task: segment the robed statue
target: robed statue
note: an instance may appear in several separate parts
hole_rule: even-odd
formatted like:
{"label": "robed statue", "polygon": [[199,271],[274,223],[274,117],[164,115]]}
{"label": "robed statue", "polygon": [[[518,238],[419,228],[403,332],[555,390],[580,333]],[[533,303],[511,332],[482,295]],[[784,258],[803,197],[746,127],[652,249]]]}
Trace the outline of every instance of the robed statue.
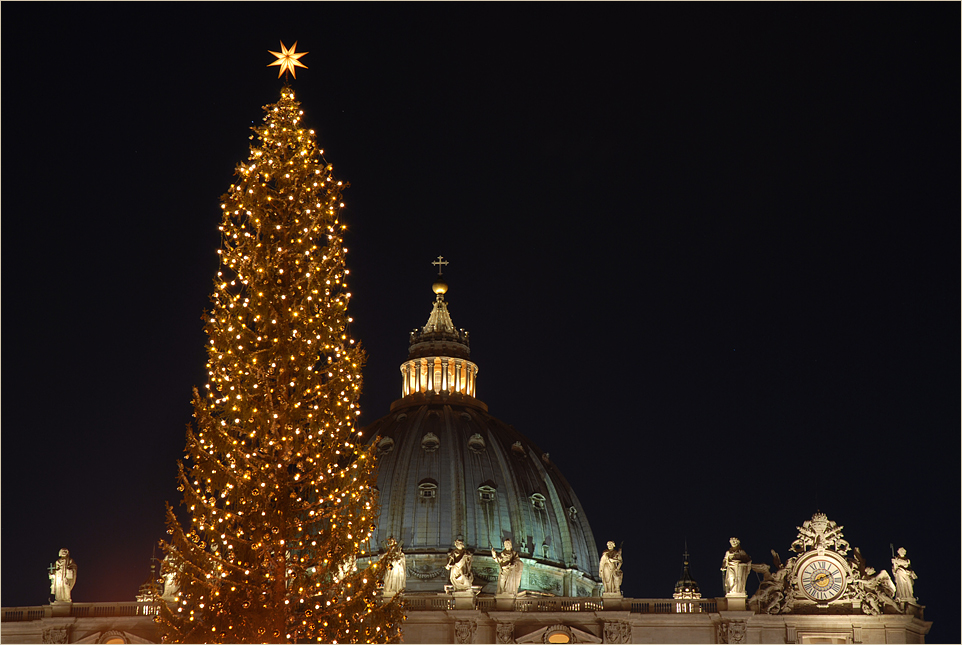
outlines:
{"label": "robed statue", "polygon": [[915,601],[914,592],[914,581],[918,577],[911,568],[911,561],[905,557],[907,552],[903,546],[898,549],[898,556],[892,559],[893,576],[896,588],[896,599],[900,601]]}
{"label": "robed statue", "polygon": [[449,579],[454,591],[466,591],[471,590],[473,582],[473,576],[471,569],[473,555],[465,546],[463,540],[457,539],[453,548],[448,553],[448,557],[445,568],[449,570]]}
{"label": "robed statue", "polygon": [[387,569],[383,581],[383,591],[385,595],[394,595],[403,591],[406,583],[406,563],[404,554],[397,542],[393,537],[389,537],[387,542],[388,550],[385,560]]}
{"label": "robed statue", "polygon": [[497,595],[505,594],[516,595],[520,585],[523,567],[523,563],[518,552],[514,551],[511,540],[504,540],[503,545],[503,550],[499,555],[493,548],[491,551],[492,556],[499,566],[499,575],[497,585]]}
{"label": "robed statue", "polygon": [[75,584],[77,576],[77,566],[74,560],[71,558],[67,549],[64,548],[59,551],[59,558],[50,568],[49,577],[51,581],[51,592],[57,602],[71,602],[71,591]]}
{"label": "robed statue", "polygon": [[748,573],[751,568],[751,559],[741,547],[739,538],[733,537],[729,541],[731,546],[724,556],[721,570],[723,574],[723,587],[726,595],[745,595],[745,589]]}
{"label": "robed statue", "polygon": [[614,541],[607,541],[607,551],[604,551],[600,559],[599,568],[605,594],[609,594],[620,593],[620,590],[623,578],[623,572],[621,568],[623,563],[623,558],[621,549],[616,547]]}

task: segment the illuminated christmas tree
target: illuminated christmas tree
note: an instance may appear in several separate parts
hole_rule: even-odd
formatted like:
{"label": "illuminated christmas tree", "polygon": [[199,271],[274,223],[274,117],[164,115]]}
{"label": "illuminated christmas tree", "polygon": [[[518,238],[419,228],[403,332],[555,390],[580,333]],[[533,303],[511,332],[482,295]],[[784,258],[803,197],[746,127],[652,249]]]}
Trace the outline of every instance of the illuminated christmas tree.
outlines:
{"label": "illuminated christmas tree", "polygon": [[175,602],[163,604],[158,619],[169,642],[387,642],[399,640],[402,617],[397,599],[383,606],[376,590],[386,568],[378,562],[362,569],[354,563],[365,554],[377,514],[373,452],[366,449],[355,426],[364,354],[349,334],[347,275],[343,234],[341,182],[335,179],[312,130],[302,127],[302,112],[291,88],[285,86],[277,103],[265,107],[264,124],[255,127],[250,157],[236,169],[237,181],[222,199],[222,245],[210,312],[205,313],[209,381],[202,392],[194,391],[194,424],[187,429],[187,465],[179,463],[178,483],[191,522],[183,529],[169,505],[165,571],[174,575],[179,586]]}

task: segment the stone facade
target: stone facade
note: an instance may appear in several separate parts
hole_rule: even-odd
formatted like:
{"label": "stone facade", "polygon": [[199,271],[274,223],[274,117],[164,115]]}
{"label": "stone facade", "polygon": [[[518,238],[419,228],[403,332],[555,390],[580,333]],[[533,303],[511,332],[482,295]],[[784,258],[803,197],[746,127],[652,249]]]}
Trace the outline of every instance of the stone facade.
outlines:
{"label": "stone facade", "polygon": [[[531,643],[554,642],[605,643],[921,643],[932,624],[913,614],[784,615],[726,610],[725,599],[623,599],[619,609],[602,609],[600,598],[570,597],[520,597],[509,610],[499,609],[493,596],[476,597],[473,609],[456,609],[450,594],[421,594],[406,595],[407,615],[403,630],[404,643]],[[3,642],[32,643],[58,642],[75,643],[159,643],[159,634],[153,620],[154,607],[143,603],[77,603],[69,616],[53,617],[49,607],[3,608],[0,638]],[[136,615],[111,615],[139,611]],[[687,610],[693,602],[696,611]]]}
{"label": "stone facade", "polygon": [[8,643],[160,643],[160,632],[153,618],[157,610],[156,604],[140,602],[120,602],[116,603],[59,603],[37,607],[13,607],[0,609],[0,641]]}

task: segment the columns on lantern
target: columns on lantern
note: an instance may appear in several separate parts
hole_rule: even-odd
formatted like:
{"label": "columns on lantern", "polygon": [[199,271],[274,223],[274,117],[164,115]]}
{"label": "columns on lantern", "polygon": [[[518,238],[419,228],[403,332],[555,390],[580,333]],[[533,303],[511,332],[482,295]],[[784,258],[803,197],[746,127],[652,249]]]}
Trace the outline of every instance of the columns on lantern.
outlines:
{"label": "columns on lantern", "polygon": [[402,397],[417,393],[459,393],[475,397],[475,381],[478,371],[477,365],[468,360],[450,357],[422,357],[409,360],[400,366],[402,377]]}

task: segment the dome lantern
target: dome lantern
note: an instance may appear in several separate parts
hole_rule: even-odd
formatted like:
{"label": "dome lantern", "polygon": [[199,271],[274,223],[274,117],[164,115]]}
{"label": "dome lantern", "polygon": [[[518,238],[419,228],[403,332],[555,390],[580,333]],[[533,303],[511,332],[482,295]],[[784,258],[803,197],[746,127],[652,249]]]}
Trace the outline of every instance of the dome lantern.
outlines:
{"label": "dome lantern", "polygon": [[427,322],[424,326],[411,332],[408,359],[400,368],[402,375],[402,396],[407,397],[411,395],[446,395],[457,394],[472,397],[476,396],[477,365],[469,360],[470,352],[468,332],[455,327],[444,298],[449,287],[440,272],[432,287],[432,291],[437,295]]}

